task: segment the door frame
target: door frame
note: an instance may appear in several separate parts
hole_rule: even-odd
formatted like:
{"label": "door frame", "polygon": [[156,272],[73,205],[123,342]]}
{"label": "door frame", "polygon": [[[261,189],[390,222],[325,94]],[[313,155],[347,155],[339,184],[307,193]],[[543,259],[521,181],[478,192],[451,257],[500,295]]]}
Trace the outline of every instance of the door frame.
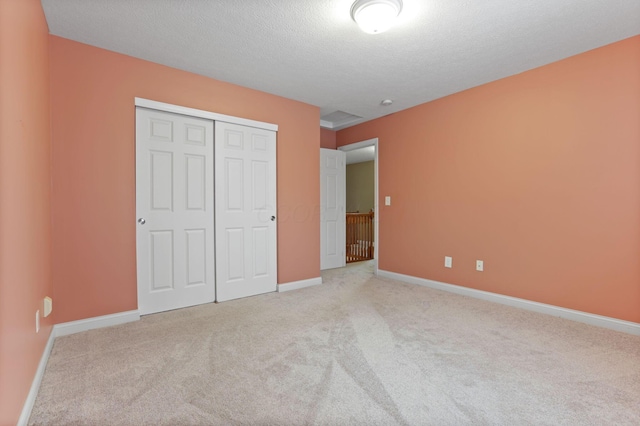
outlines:
{"label": "door frame", "polygon": [[[379,233],[379,220],[380,216],[379,201],[379,186],[378,178],[379,180],[378,168],[379,156],[378,137],[338,147],[338,150],[347,152],[371,146],[375,146],[374,159],[374,239],[374,274],[378,276],[378,263],[380,246]],[[345,194],[346,192],[346,178],[345,180]]]}
{"label": "door frame", "polygon": [[[142,98],[134,97],[134,132],[135,130],[135,108],[140,107],[171,113],[212,120],[215,128],[215,122],[223,122],[278,132],[278,124],[269,123],[207,111]],[[214,252],[211,259],[207,259],[207,262],[213,262],[214,266],[216,261],[216,249],[214,246]],[[131,219],[137,225],[137,208],[133,208],[135,216]],[[215,201],[215,180],[210,195]],[[137,281],[137,271],[136,274],[136,292],[140,284]],[[134,151],[136,148],[137,141],[134,135]],[[136,253],[138,244],[137,231],[136,233]],[[213,154],[215,162],[215,137]],[[215,241],[215,218],[214,220],[214,243]],[[216,207],[214,202],[214,219]],[[136,269],[138,266],[138,262],[136,258]],[[277,244],[276,246],[276,258],[277,256]],[[277,229],[276,231],[276,242],[277,240]],[[137,169],[137,159],[135,163]],[[215,169],[210,172],[215,173]],[[277,154],[276,156],[276,165],[277,163]]]}

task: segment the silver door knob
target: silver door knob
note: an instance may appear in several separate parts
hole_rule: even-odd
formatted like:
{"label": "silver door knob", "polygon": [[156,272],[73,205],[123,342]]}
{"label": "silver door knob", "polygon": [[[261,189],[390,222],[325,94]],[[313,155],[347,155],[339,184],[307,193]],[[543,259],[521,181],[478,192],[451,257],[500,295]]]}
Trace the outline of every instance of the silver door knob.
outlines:
{"label": "silver door knob", "polygon": [[144,225],[146,222],[147,221],[143,218],[139,218],[137,221],[140,225]]}
{"label": "silver door knob", "polygon": [[275,216],[271,216],[271,221],[275,221],[276,217],[275,219]]}

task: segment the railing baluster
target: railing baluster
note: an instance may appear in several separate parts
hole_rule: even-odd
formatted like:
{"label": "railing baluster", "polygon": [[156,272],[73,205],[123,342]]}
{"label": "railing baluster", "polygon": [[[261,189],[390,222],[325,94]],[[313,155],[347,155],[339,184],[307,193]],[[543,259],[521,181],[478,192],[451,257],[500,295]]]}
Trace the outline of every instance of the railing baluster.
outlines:
{"label": "railing baluster", "polygon": [[348,263],[364,260],[373,259],[374,249],[374,230],[373,226],[374,212],[364,214],[358,213],[346,213],[346,249],[345,254],[347,264]]}

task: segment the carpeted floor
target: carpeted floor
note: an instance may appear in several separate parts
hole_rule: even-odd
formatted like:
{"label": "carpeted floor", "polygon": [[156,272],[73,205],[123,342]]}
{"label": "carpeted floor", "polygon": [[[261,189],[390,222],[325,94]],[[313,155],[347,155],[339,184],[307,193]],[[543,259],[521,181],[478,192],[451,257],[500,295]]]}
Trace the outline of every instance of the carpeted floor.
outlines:
{"label": "carpeted floor", "polygon": [[457,425],[462,424],[535,425],[640,425],[640,338],[578,323],[425,288],[373,277],[370,263],[324,272],[322,285],[284,293],[274,293],[218,304],[206,305],[143,317],[141,321],[56,339],[29,424],[36,425],[182,425],[191,424],[316,425]]}

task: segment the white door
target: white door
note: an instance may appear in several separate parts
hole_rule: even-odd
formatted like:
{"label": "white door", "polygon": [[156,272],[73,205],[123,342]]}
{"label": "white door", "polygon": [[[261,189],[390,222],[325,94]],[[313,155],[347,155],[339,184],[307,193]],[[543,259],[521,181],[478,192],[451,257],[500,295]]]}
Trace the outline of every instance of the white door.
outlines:
{"label": "white door", "polygon": [[346,166],[346,153],[341,151],[326,149],[320,149],[320,169],[321,185],[320,190],[321,200],[320,204],[321,216],[321,270],[342,267],[346,264],[345,254],[346,236],[345,224],[346,220],[346,196],[345,192]]}
{"label": "white door", "polygon": [[216,259],[217,270],[216,281],[217,302],[275,291],[277,286],[277,269],[276,172],[276,132],[217,121],[215,127],[215,143]]}
{"label": "white door", "polygon": [[136,108],[136,189],[138,302],[140,314],[148,314],[215,301],[213,167],[213,121],[142,108]]}

